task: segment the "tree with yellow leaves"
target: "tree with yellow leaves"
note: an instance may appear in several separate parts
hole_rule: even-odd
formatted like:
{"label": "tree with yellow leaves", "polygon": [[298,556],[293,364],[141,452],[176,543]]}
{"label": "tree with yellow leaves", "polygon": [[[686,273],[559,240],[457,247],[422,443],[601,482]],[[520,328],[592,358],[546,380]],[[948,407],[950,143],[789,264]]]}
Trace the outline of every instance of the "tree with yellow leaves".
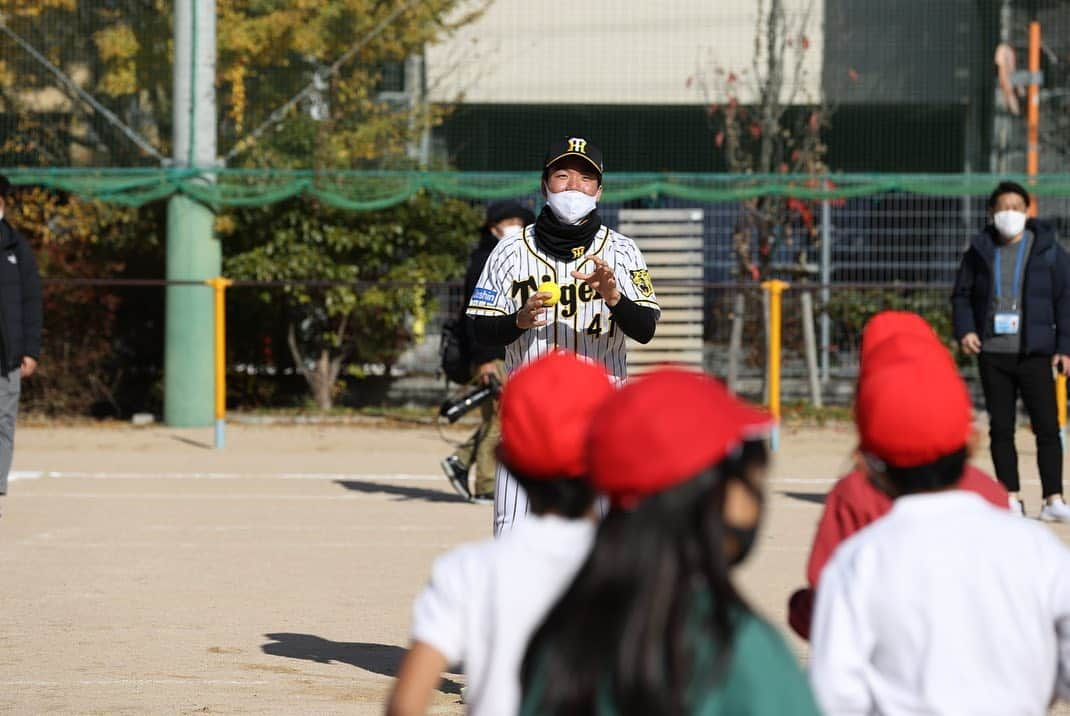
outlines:
{"label": "tree with yellow leaves", "polygon": [[[413,140],[441,119],[443,108],[385,100],[381,92],[385,74],[423,52],[423,47],[477,17],[485,5],[461,0],[265,0],[217,0],[217,79],[221,150],[235,166],[341,169],[404,166]],[[173,0],[0,0],[0,10],[6,26],[39,52],[43,58],[157,147],[162,156],[170,156],[173,11]],[[65,87],[44,64],[7,34],[0,36],[0,102],[8,123],[0,158],[5,164],[135,166],[155,161]],[[248,135],[310,83],[317,87],[309,100],[296,105],[253,142]],[[332,68],[340,57],[349,60]]]}

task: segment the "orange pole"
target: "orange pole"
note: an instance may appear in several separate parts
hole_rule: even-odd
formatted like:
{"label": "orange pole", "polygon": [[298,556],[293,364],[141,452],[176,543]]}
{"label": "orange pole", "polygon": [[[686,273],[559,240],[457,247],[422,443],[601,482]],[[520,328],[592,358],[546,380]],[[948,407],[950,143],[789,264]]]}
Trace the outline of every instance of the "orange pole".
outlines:
{"label": "orange pole", "polygon": [[[1039,168],[1039,83],[1037,79],[1040,69],[1041,32],[1040,23],[1034,20],[1030,22],[1029,31],[1028,66],[1030,77],[1027,93],[1027,173],[1030,178],[1037,176]],[[1055,379],[1058,420],[1060,431],[1064,435],[1067,418],[1067,376],[1059,372]],[[1031,200],[1028,212],[1030,216],[1036,218],[1038,210],[1035,194]],[[1031,187],[1035,182],[1031,179],[1030,183]]]}
{"label": "orange pole", "polygon": [[[1040,70],[1041,31],[1039,22],[1035,21],[1030,22],[1029,31],[1028,70],[1030,74],[1030,79],[1027,92],[1027,173],[1031,178],[1038,173],[1039,157],[1039,85],[1036,78]],[[1037,213],[1036,200],[1030,201],[1029,215],[1035,217]]]}

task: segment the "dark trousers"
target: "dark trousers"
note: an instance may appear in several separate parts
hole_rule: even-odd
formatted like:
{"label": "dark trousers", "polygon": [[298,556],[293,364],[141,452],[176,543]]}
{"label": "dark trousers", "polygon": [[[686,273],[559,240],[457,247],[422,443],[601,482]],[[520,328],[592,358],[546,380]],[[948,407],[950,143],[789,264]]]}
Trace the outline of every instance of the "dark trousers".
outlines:
{"label": "dark trousers", "polygon": [[979,371],[990,423],[990,443],[991,455],[997,477],[1008,491],[1016,492],[1020,489],[1017,454],[1014,441],[1017,399],[1020,394],[1031,421],[1036,440],[1037,460],[1044,497],[1062,492],[1062,451],[1053,376],[1050,356],[1024,356],[1012,354],[982,353],[979,357]]}

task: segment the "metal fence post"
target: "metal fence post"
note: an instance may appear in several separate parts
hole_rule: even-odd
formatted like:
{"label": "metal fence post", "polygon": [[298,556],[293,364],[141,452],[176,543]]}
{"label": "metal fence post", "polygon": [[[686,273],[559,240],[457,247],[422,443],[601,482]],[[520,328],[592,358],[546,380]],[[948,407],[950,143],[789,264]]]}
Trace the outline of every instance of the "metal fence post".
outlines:
{"label": "metal fence post", "polygon": [[226,288],[232,285],[233,281],[222,277],[215,277],[204,282],[213,288],[214,338],[214,387],[215,449],[222,449],[225,445],[226,375],[226,349],[225,342],[226,336],[225,319],[226,315],[225,302],[225,294]]}
{"label": "metal fence post", "polygon": [[782,312],[782,292],[790,287],[785,281],[775,280],[765,281],[761,285],[769,299],[768,340],[767,373],[768,407],[776,423],[771,434],[770,447],[775,452],[779,446],[779,422],[781,414],[780,388],[781,368],[781,334]]}
{"label": "metal fence post", "polygon": [[830,319],[827,308],[830,296],[829,287],[831,272],[831,209],[829,199],[824,199],[821,205],[821,237],[820,270],[821,291],[820,354],[821,382],[827,384],[830,379],[829,353],[830,347]]}

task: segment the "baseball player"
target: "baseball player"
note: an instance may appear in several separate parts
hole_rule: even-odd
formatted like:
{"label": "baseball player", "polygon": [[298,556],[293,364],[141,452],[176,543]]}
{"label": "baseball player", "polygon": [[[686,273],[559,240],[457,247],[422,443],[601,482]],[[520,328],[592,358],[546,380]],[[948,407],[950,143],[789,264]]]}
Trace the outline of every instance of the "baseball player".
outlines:
{"label": "baseball player", "polygon": [[[525,227],[522,234],[500,241],[492,252],[470,298],[467,313],[474,321],[475,337],[481,344],[505,346],[507,374],[536,358],[561,349],[580,355],[602,365],[618,385],[626,379],[626,336],[645,344],[652,339],[660,313],[649,271],[634,241],[603,225],[596,208],[602,193],[603,163],[601,150],[582,137],[572,137],[553,142],[543,162],[542,192],[547,202],[534,224]],[[527,512],[527,499],[503,466],[499,465],[496,473],[494,533],[498,536]],[[547,404],[548,420],[553,421],[553,402]]]}

